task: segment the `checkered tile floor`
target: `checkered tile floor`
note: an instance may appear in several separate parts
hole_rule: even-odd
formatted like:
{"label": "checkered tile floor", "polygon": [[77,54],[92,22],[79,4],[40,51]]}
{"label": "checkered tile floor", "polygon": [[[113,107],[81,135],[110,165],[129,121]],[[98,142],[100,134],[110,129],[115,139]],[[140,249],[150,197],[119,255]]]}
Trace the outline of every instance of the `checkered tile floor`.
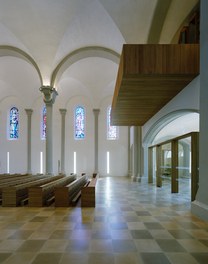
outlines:
{"label": "checkered tile floor", "polygon": [[73,208],[54,208],[54,206],[42,208],[21,207],[17,208],[0,207],[0,263],[9,264],[13,263],[30,264],[41,264],[45,263],[56,264],[74,263],[81,264],[195,264],[208,264],[208,223],[201,220],[190,213],[190,200],[186,193],[180,194],[170,194],[169,186],[160,188],[144,183],[131,182],[130,179],[117,177],[99,178],[96,193],[96,208],[82,208],[78,205]]}

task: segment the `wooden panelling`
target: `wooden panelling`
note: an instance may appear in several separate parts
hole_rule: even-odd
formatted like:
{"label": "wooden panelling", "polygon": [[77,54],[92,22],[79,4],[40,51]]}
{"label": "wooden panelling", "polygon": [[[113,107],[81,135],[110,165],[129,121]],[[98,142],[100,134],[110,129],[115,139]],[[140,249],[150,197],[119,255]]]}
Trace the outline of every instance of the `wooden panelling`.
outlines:
{"label": "wooden panelling", "polygon": [[190,44],[156,45],[148,44],[146,45],[124,45],[118,72],[112,105],[112,110],[111,117],[112,125],[122,125],[127,126],[134,125],[139,126],[143,125],[166,104],[193,80],[199,73],[199,44]]}

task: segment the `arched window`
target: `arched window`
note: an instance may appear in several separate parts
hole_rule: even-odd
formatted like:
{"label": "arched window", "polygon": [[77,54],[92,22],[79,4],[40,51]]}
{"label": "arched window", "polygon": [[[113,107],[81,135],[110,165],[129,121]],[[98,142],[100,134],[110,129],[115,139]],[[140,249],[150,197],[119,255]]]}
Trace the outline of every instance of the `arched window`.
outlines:
{"label": "arched window", "polygon": [[86,117],[85,115],[85,111],[84,107],[80,106],[77,106],[75,109],[74,125],[75,129],[75,139],[84,139],[85,137],[85,121]]}
{"label": "arched window", "polygon": [[111,118],[111,107],[110,105],[107,109],[107,139],[110,140],[114,140],[118,139],[118,127],[116,126],[111,126],[110,120]]}
{"label": "arched window", "polygon": [[42,110],[41,125],[41,139],[44,140],[46,139],[46,118],[47,120],[46,111],[46,106],[43,106]]}
{"label": "arched window", "polygon": [[15,140],[19,138],[19,112],[18,108],[14,107],[13,106],[10,110],[9,117],[9,139],[11,140]]}

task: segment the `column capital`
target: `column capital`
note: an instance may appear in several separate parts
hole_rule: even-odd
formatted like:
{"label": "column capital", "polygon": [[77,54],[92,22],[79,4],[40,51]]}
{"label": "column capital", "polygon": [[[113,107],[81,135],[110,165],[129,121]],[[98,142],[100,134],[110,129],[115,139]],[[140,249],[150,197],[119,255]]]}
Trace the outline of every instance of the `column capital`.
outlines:
{"label": "column capital", "polygon": [[67,110],[65,109],[59,109],[61,115],[64,115],[62,116],[66,115]]}
{"label": "column capital", "polygon": [[31,116],[33,112],[33,110],[31,109],[25,109],[26,114],[29,116]]}
{"label": "column capital", "polygon": [[39,90],[43,93],[44,97],[44,99],[43,99],[46,104],[53,104],[55,101],[56,97],[58,94],[56,90],[56,89],[51,86],[41,86]]}
{"label": "column capital", "polygon": [[98,115],[100,111],[100,109],[93,109],[93,111],[94,115]]}

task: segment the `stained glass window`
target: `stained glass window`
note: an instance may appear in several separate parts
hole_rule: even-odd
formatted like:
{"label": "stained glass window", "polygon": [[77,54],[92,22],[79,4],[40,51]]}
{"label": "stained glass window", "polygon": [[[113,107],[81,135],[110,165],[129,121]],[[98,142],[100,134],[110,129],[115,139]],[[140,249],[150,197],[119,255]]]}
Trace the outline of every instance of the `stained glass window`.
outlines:
{"label": "stained glass window", "polygon": [[81,106],[77,106],[75,109],[75,139],[84,139],[85,137],[85,109]]}
{"label": "stained glass window", "polygon": [[46,118],[47,120],[46,111],[46,107],[45,105],[42,109],[42,113],[41,128],[41,138],[42,140],[46,139]]}
{"label": "stained glass window", "polygon": [[111,126],[111,121],[110,123],[111,115],[111,107],[110,105],[107,109],[107,139],[110,140],[114,140],[118,139],[118,127],[116,126]]}
{"label": "stained glass window", "polygon": [[18,108],[14,107],[13,106],[10,110],[9,119],[10,120],[9,123],[9,139],[14,140],[18,139],[19,137],[19,112]]}

